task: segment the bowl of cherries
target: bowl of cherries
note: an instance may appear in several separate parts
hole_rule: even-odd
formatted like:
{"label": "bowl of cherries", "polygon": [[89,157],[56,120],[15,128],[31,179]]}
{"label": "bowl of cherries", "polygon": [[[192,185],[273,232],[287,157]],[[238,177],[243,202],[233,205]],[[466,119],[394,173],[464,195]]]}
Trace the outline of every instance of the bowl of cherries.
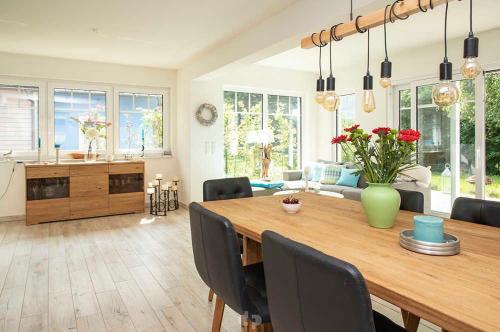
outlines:
{"label": "bowl of cherries", "polygon": [[283,208],[286,212],[291,214],[296,213],[300,210],[302,204],[301,203],[298,199],[292,196],[289,196],[284,199],[283,198],[282,204]]}

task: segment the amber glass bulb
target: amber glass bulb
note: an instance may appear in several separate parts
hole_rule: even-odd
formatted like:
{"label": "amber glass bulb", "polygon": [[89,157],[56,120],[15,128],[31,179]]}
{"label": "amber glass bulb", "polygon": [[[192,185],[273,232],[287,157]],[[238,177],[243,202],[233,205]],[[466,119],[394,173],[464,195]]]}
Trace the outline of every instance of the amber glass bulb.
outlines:
{"label": "amber glass bulb", "polygon": [[373,112],[376,108],[374,95],[373,94],[373,90],[364,90],[363,97],[363,105],[362,103],[363,110],[364,112],[369,113]]}
{"label": "amber glass bulb", "polygon": [[323,91],[318,91],[315,96],[315,100],[317,104],[321,105],[323,104],[325,99],[325,95]]}
{"label": "amber glass bulb", "polygon": [[453,82],[449,81],[442,81],[434,86],[432,91],[432,95],[434,102],[438,106],[443,107],[450,106],[454,104],[458,101],[459,95],[459,90]]}
{"label": "amber glass bulb", "polygon": [[390,87],[392,85],[391,80],[390,78],[386,77],[382,77],[379,82],[380,86],[385,89],[386,88]]}
{"label": "amber glass bulb", "polygon": [[340,98],[339,97],[336,93],[335,91],[327,91],[325,94],[324,102],[323,103],[323,107],[328,111],[335,111],[338,109],[339,105]]}
{"label": "amber glass bulb", "polygon": [[476,78],[480,73],[481,73],[482,69],[477,57],[468,57],[470,58],[466,58],[464,63],[461,68],[461,72],[465,78],[472,79]]}

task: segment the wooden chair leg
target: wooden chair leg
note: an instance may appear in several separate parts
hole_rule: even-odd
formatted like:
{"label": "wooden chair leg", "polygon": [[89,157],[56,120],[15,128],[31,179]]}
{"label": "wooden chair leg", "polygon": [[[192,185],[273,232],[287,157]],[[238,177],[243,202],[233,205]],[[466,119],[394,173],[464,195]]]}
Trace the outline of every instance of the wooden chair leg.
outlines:
{"label": "wooden chair leg", "polygon": [[218,296],[216,296],[216,303],[215,307],[214,312],[212,327],[212,332],[220,332],[223,316],[225,304],[223,300]]}
{"label": "wooden chair leg", "polygon": [[412,332],[416,332],[418,328],[420,320],[420,317],[417,316],[403,309],[401,309],[404,325],[406,330]]}
{"label": "wooden chair leg", "polygon": [[211,288],[209,291],[208,297],[208,301],[211,302],[213,301],[214,292]]}

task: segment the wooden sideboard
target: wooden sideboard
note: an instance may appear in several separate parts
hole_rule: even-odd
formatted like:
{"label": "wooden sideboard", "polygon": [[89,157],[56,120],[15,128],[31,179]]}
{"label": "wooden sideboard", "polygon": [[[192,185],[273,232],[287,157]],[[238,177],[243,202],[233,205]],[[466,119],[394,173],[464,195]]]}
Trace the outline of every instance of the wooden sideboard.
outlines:
{"label": "wooden sideboard", "polygon": [[26,178],[26,224],[31,225],[46,222],[138,212],[143,212],[145,205],[144,182],[144,161],[130,161],[118,162],[73,163],[49,164],[25,164]]}

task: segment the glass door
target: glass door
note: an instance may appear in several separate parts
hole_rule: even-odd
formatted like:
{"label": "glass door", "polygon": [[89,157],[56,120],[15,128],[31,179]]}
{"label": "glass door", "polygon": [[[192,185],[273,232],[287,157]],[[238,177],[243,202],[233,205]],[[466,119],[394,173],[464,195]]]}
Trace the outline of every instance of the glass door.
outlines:
{"label": "glass door", "polygon": [[500,201],[500,70],[486,72],[484,75],[484,123],[482,123],[484,130],[484,165],[485,174],[484,179],[484,188],[483,192],[485,199]]}

